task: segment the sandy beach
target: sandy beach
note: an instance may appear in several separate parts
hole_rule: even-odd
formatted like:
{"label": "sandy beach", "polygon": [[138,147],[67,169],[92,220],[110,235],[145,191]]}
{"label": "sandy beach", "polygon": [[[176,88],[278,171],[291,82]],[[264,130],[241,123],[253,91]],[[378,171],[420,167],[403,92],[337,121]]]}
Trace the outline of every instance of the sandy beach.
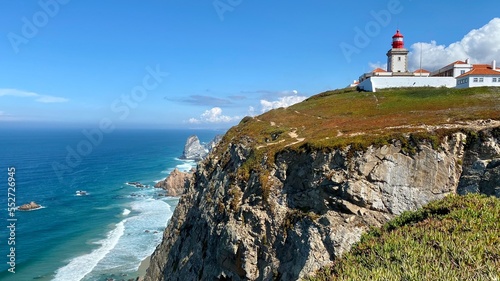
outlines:
{"label": "sandy beach", "polygon": [[141,263],[137,272],[138,276],[139,276],[139,280],[143,280],[144,277],[146,273],[147,268],[149,267],[150,263],[151,256],[146,257]]}

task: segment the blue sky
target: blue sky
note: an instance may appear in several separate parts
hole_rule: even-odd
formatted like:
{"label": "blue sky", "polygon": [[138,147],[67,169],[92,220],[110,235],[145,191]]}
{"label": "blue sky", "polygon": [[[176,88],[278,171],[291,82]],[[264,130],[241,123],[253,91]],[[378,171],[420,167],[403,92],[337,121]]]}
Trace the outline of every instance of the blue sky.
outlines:
{"label": "blue sky", "polygon": [[[285,106],[326,90],[345,87],[361,74],[377,66],[384,66],[391,39],[398,27],[405,36],[406,47],[415,54],[421,46],[424,52],[424,67],[433,68],[442,63],[469,57],[474,61],[496,59],[500,61],[500,20],[494,22],[498,5],[485,1],[439,1],[421,0],[346,1],[192,0],[98,1],[56,0],[25,1],[0,0],[0,127],[17,126],[95,127],[104,119],[119,127],[153,128],[227,128],[246,115],[253,115],[280,106]],[[487,44],[477,44],[492,32]]]}

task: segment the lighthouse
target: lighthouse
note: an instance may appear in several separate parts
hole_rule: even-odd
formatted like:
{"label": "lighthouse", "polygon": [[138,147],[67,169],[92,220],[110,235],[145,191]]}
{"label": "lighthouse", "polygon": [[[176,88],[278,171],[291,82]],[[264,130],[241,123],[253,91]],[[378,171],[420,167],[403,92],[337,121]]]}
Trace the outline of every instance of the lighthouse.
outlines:
{"label": "lighthouse", "polygon": [[387,72],[392,72],[394,76],[400,74],[403,75],[408,72],[408,55],[409,51],[404,48],[404,37],[398,29],[392,38],[392,48],[388,51],[387,55],[388,59],[387,64]]}

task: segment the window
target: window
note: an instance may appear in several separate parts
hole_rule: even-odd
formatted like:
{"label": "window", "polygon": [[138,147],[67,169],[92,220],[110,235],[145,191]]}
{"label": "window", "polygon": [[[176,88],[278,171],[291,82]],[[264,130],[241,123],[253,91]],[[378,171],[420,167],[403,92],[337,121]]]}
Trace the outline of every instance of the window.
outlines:
{"label": "window", "polygon": [[460,74],[464,74],[465,72],[465,70],[461,70]]}
{"label": "window", "polygon": [[478,82],[478,78],[476,76],[474,79],[473,77],[473,82]]}
{"label": "window", "polygon": [[401,57],[398,57],[398,61],[401,61]]}
{"label": "window", "polygon": [[492,82],[497,82],[497,78],[493,77],[495,78],[492,78]]}
{"label": "window", "polygon": [[484,80],[484,78],[482,76],[480,79],[479,77],[479,82],[483,82]]}

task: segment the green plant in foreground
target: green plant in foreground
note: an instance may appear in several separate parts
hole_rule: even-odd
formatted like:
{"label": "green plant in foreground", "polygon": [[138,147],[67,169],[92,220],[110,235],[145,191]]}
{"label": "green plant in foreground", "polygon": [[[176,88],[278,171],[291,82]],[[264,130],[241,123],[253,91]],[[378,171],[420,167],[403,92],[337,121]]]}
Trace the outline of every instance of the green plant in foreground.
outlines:
{"label": "green plant in foreground", "polygon": [[334,262],[333,266],[321,270],[313,277],[309,277],[308,281],[339,280],[500,280],[500,199],[476,194],[470,194],[465,196],[454,195],[432,203],[415,212],[406,212],[387,223],[384,227],[368,231],[357,244],[353,246],[350,252]]}

